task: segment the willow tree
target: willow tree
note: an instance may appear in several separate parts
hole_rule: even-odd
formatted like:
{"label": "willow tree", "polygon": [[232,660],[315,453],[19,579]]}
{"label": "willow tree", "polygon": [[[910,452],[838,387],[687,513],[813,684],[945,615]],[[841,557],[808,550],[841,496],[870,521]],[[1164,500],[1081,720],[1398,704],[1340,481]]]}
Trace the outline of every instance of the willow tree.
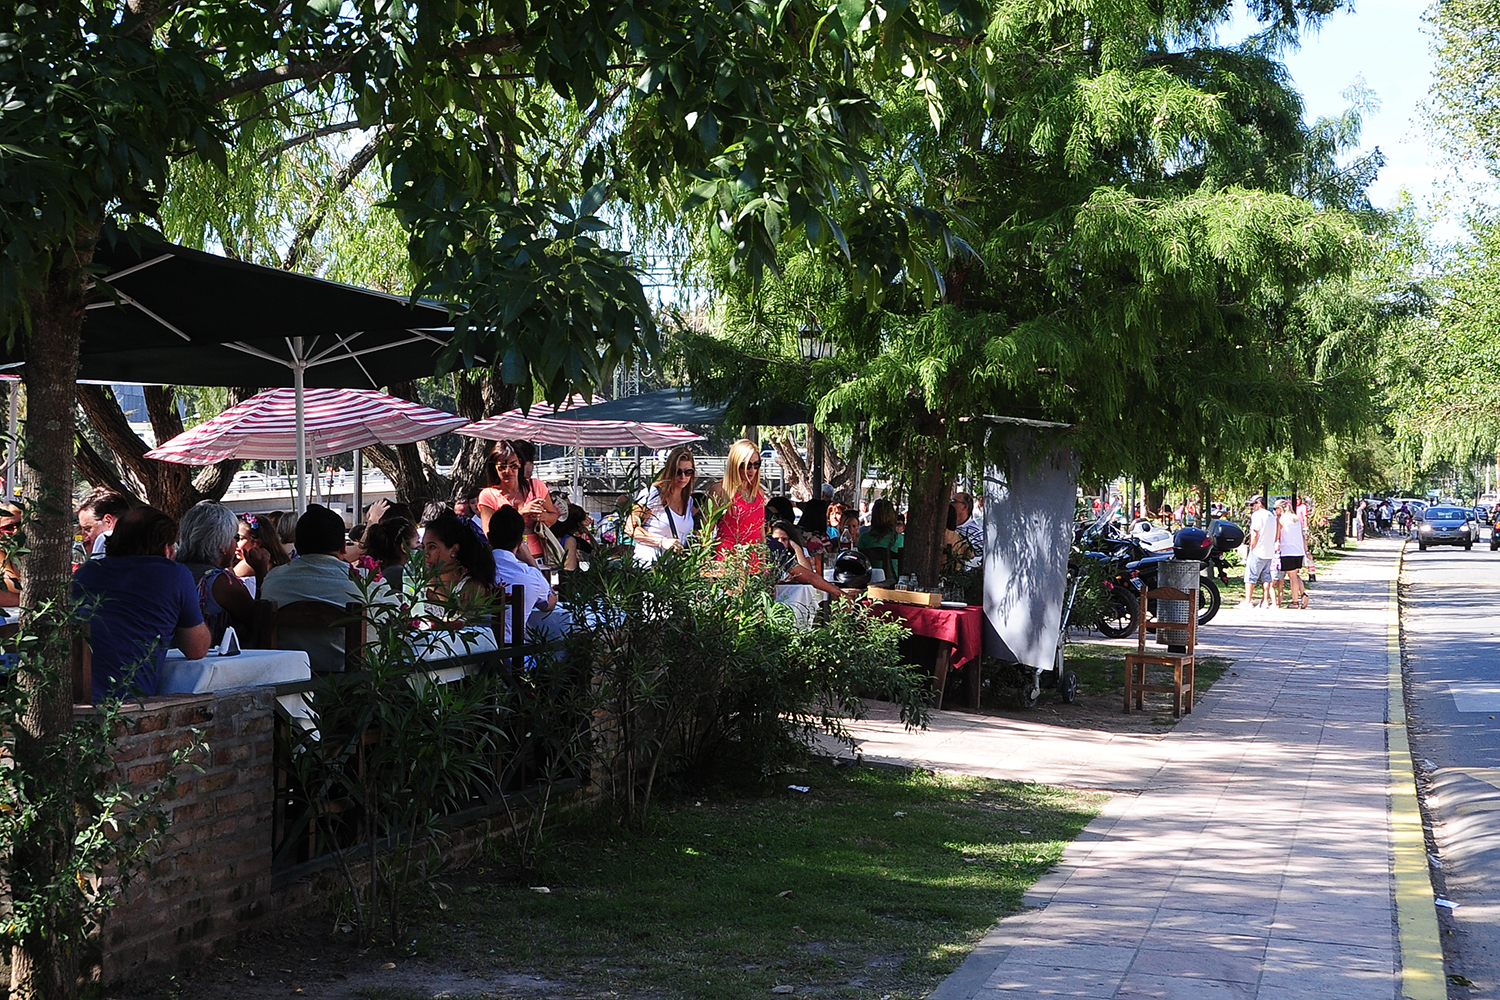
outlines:
{"label": "willow tree", "polygon": [[[850,273],[825,254],[798,252],[783,259],[782,283],[762,290],[737,277],[724,255],[706,254],[721,290],[719,319],[754,380],[771,380],[790,354],[789,332],[812,315],[837,342],[838,354],[815,369],[810,384],[823,417],[863,424],[872,453],[909,483],[908,563],[927,580],[938,576],[947,497],[959,472],[979,467],[985,454],[986,412],[1069,422],[1086,468],[1118,472],[1143,459],[1163,463],[1194,446],[1185,424],[1197,422],[1197,437],[1286,429],[1278,372],[1251,368],[1278,356],[1276,311],[1315,281],[1347,273],[1367,248],[1365,232],[1344,206],[1322,203],[1305,188],[1308,159],[1319,154],[1318,137],[1301,122],[1302,104],[1274,53],[1333,5],[1253,4],[1267,30],[1242,46],[1218,47],[1213,30],[1228,18],[1229,2],[1034,5],[996,0],[989,12],[984,66],[959,59],[941,79],[894,87],[884,95],[886,146],[877,160],[889,204],[908,206],[905,215],[852,206],[841,221],[849,246],[865,264]],[[719,352],[699,353],[698,377],[727,391],[735,373]],[[954,232],[934,236],[926,225],[932,211],[956,220]],[[932,120],[927,96],[936,86],[945,118]],[[1316,409],[1316,393],[1302,379],[1302,402]],[[1250,392],[1266,392],[1261,408],[1249,406]]]}

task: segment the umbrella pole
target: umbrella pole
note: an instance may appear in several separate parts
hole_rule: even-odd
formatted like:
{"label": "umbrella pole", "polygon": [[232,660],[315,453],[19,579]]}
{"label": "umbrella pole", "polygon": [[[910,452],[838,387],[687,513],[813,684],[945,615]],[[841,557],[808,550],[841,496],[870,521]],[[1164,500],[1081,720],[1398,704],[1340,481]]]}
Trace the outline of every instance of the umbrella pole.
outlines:
{"label": "umbrella pole", "polygon": [[582,506],[582,495],[580,482],[581,478],[581,469],[582,447],[581,442],[582,430],[581,425],[575,432],[575,441],[573,471],[573,480],[570,499],[572,503]]}
{"label": "umbrella pole", "polygon": [[304,403],[305,385],[305,367],[303,363],[303,338],[297,336],[293,341],[294,354],[293,363],[295,403],[295,418],[297,445],[296,474],[297,478],[297,511],[299,515],[305,512],[307,504],[307,492],[305,479],[307,451]]}
{"label": "umbrella pole", "polygon": [[363,468],[362,449],[355,449],[353,453],[353,471],[352,516],[351,524],[361,523],[363,508],[363,492],[362,488]]}

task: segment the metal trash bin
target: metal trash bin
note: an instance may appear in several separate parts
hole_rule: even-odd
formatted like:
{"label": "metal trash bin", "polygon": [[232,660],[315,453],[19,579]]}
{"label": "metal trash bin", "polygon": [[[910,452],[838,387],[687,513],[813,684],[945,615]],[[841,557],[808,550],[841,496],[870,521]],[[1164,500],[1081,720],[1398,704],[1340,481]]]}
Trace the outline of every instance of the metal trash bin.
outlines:
{"label": "metal trash bin", "polygon": [[[1171,652],[1186,652],[1189,635],[1186,629],[1161,627],[1165,624],[1188,624],[1191,620],[1189,616],[1196,613],[1196,608],[1191,607],[1187,601],[1177,600],[1158,600],[1155,615],[1157,621],[1156,640],[1158,644],[1166,645]],[[1158,567],[1158,586],[1187,592],[1198,589],[1201,565],[1198,561],[1178,560],[1165,560]]]}

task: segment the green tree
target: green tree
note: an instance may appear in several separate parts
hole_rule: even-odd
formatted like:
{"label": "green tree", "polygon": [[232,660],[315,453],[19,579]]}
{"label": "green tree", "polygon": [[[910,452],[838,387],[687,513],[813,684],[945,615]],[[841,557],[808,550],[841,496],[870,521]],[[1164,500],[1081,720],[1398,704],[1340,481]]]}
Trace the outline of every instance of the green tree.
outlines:
{"label": "green tree", "polygon": [[1458,161],[1481,160],[1492,174],[1500,173],[1500,48],[1495,43],[1500,30],[1500,5],[1492,0],[1435,0],[1424,15],[1432,33],[1433,75],[1430,86],[1428,110],[1439,140]]}
{"label": "green tree", "polygon": [[[985,412],[1063,421],[1077,425],[1071,439],[1090,472],[1156,474],[1201,454],[1199,475],[1256,445],[1322,440],[1326,407],[1307,363],[1313,330],[1294,326],[1293,301],[1315,282],[1347,274],[1367,250],[1360,183],[1377,161],[1329,169],[1348,139],[1349,120],[1309,129],[1274,48],[1327,8],[1261,8],[1268,32],[1239,47],[1216,47],[1211,32],[1229,10],[1225,3],[1114,6],[995,3],[987,27],[988,63],[969,62],[935,83],[903,84],[881,94],[889,145],[881,151],[879,175],[895,183],[881,193],[906,212],[873,213],[852,205],[841,222],[863,266],[850,275],[816,250],[789,254],[776,285],[759,290],[705,240],[721,297],[717,316],[738,358],[700,340],[688,345],[695,378],[726,396],[745,367],[752,386],[782,381],[795,329],[813,315],[838,343],[838,356],[815,367],[809,387],[823,418],[863,427],[870,450],[884,466],[901,470],[910,488],[906,562],[927,580],[939,575],[946,500],[958,473],[976,470],[986,450]],[[942,204],[964,220],[955,234],[924,228],[923,207]],[[947,117],[935,128],[924,99],[933,84]]]}

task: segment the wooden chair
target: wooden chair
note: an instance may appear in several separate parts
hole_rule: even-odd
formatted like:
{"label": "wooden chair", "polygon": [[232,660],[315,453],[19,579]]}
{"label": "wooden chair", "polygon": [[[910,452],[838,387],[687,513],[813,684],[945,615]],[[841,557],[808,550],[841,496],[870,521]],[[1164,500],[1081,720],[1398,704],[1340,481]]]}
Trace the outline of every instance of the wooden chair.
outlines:
{"label": "wooden chair", "polygon": [[[1124,711],[1128,714],[1133,709],[1145,711],[1144,693],[1149,692],[1173,694],[1173,716],[1180,718],[1184,712],[1191,713],[1193,703],[1197,617],[1197,588],[1186,591],[1174,588],[1160,587],[1140,594],[1141,609],[1137,651],[1125,655]],[[1147,632],[1164,628],[1186,634],[1185,652],[1171,652],[1164,646],[1147,649]],[[1186,602],[1187,619],[1186,623],[1162,622],[1157,614],[1149,613],[1150,608],[1160,609],[1162,600]],[[1172,683],[1149,683],[1148,672],[1153,667],[1172,669]]]}
{"label": "wooden chair", "polygon": [[896,570],[890,549],[885,547],[863,547],[858,549],[869,558],[872,568],[881,568],[885,575],[884,585],[893,588],[899,576]]}
{"label": "wooden chair", "polygon": [[256,599],[254,608],[253,647],[264,649],[278,649],[278,630],[283,627],[304,628],[343,629],[346,669],[358,670],[363,662],[363,650],[366,640],[366,623],[363,605],[357,602],[340,605],[319,601],[308,600],[292,602],[280,607],[275,601]]}
{"label": "wooden chair", "polygon": [[[528,610],[526,606],[524,588],[513,588],[503,604],[498,607],[490,620],[491,631],[496,645],[502,670],[507,677],[513,677],[520,669],[522,665],[516,661],[522,658],[513,650],[524,645]],[[505,640],[504,615],[509,615],[511,622],[511,641],[509,650]]]}

